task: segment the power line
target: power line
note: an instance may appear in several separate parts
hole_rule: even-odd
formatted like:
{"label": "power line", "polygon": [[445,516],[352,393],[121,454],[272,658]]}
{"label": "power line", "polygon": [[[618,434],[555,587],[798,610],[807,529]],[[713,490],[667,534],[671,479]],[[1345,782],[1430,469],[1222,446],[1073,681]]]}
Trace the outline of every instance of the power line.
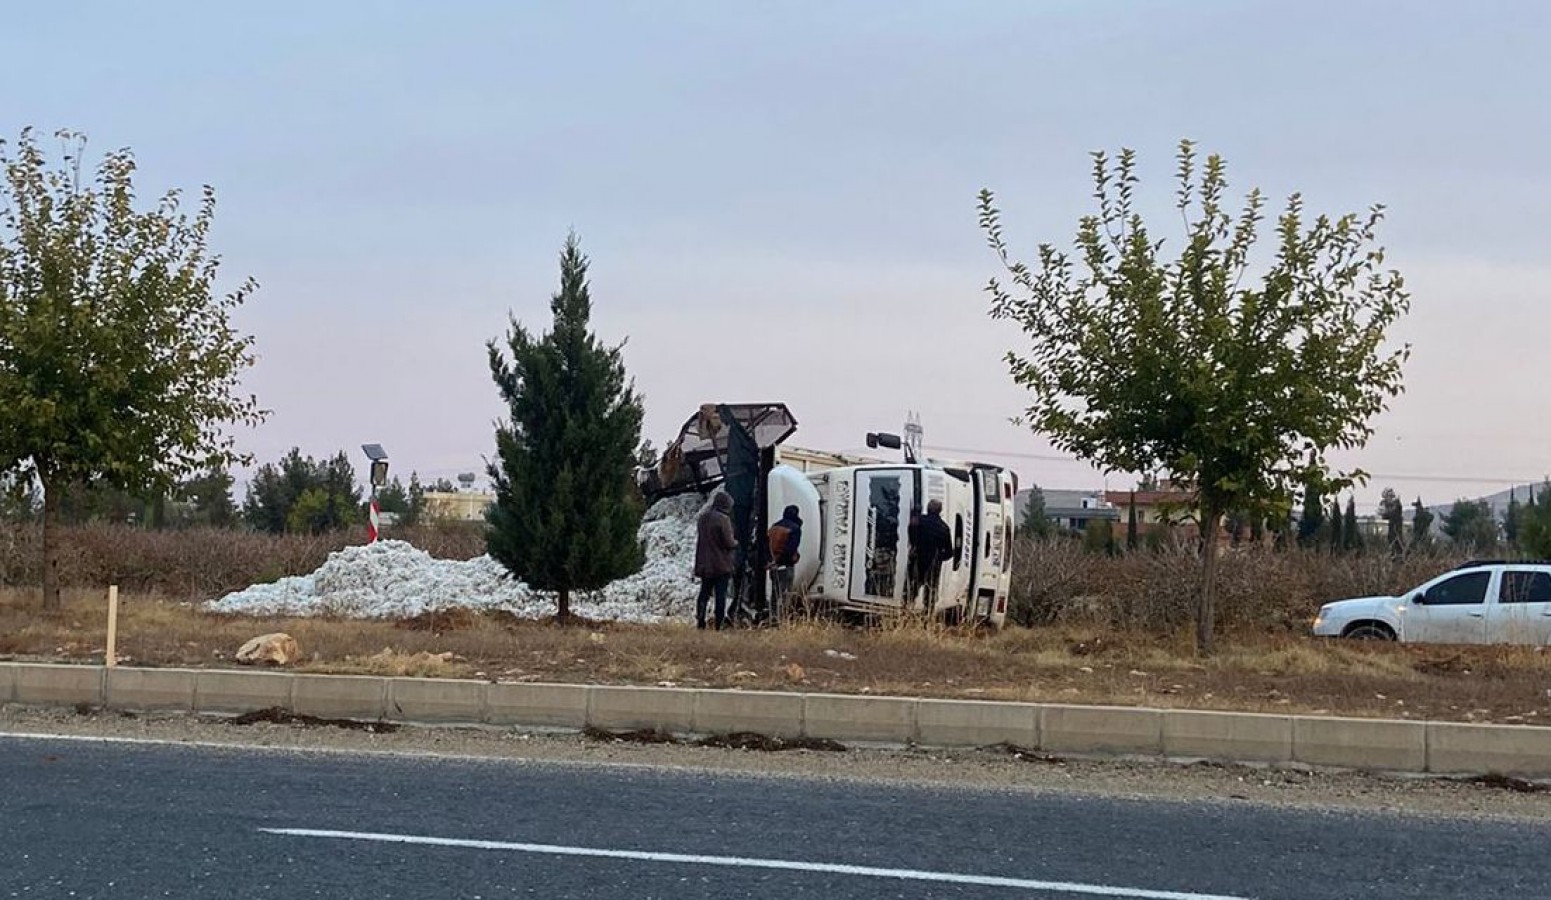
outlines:
{"label": "power line", "polygon": [[[1519,477],[1462,476],[1430,474],[1369,472],[1370,481],[1381,480],[1403,482],[1423,482],[1513,486],[1523,484],[1537,484],[1545,480],[1546,476],[1531,478]],[[986,448],[970,448],[929,445],[930,449],[943,452],[1072,464],[1092,465],[1075,457],[1012,451],[997,450]]]}

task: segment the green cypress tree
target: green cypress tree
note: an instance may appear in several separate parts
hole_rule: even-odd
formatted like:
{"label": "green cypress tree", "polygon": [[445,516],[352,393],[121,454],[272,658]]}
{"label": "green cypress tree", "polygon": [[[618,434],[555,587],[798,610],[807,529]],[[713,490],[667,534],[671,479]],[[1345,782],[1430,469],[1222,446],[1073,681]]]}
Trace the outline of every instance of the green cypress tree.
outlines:
{"label": "green cypress tree", "polygon": [[1324,514],[1322,497],[1318,488],[1312,481],[1304,485],[1302,512],[1299,521],[1297,535],[1300,545],[1311,547],[1317,544],[1324,526]]}
{"label": "green cypress tree", "polygon": [[532,588],[557,594],[559,622],[569,621],[572,593],[593,590],[640,570],[645,554],[637,538],[644,503],[633,481],[643,413],[642,403],[626,373],[620,346],[604,346],[590,330],[591,303],[586,275],[588,263],[574,234],[568,237],[561,255],[561,285],[551,302],[553,329],[538,338],[513,318],[507,340],[508,359],[494,339],[487,344],[492,375],[511,418],[496,429],[497,459],[488,466],[497,498],[488,512],[487,546],[489,554]]}
{"label": "green cypress tree", "polygon": [[1330,529],[1329,533],[1330,547],[1333,553],[1340,552],[1346,548],[1343,532],[1343,514],[1338,498],[1333,500],[1330,512],[1329,525]]}
{"label": "green cypress tree", "polygon": [[1510,488],[1510,495],[1503,523],[1503,536],[1510,548],[1517,549],[1519,542],[1519,528],[1522,510],[1516,495],[1516,489]]}
{"label": "green cypress tree", "polygon": [[1426,547],[1432,543],[1431,526],[1434,520],[1434,515],[1422,502],[1419,495],[1413,505],[1412,534],[1411,543],[1412,547]]}
{"label": "green cypress tree", "polygon": [[1347,550],[1358,552],[1364,549],[1364,537],[1358,527],[1355,505],[1355,496],[1349,496],[1344,518],[1343,529],[1344,545]]}

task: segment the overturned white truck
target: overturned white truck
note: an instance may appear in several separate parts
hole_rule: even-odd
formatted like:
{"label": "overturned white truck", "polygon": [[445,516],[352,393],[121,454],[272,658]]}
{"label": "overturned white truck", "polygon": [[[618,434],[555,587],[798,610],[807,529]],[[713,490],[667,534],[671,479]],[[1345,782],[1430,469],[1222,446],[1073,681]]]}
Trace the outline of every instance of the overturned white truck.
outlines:
{"label": "overturned white truck", "polygon": [[759,622],[768,605],[766,530],[788,505],[799,508],[804,524],[792,591],[811,609],[876,618],[906,611],[926,596],[911,579],[912,521],[937,500],[954,539],[951,557],[940,566],[934,613],[945,620],[1001,627],[1006,618],[1010,584],[1016,475],[1001,467],[985,463],[920,459],[917,442],[892,435],[869,435],[869,445],[902,450],[903,461],[842,465],[806,472],[781,462],[778,447],[796,430],[796,421],[784,404],[709,404],[688,420],[657,466],[640,471],[641,489],[652,499],[684,493],[724,489],[734,498],[734,526],[740,542],[740,569],[734,585],[735,606],[748,620]]}

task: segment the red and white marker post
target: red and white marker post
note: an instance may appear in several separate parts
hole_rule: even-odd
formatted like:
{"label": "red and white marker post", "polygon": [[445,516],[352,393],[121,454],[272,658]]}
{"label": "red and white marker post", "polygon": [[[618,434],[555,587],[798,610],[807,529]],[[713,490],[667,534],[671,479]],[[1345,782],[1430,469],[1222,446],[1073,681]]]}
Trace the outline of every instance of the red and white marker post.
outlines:
{"label": "red and white marker post", "polygon": [[379,539],[380,527],[380,512],[375,496],[370,501],[369,505],[367,529],[368,533],[368,543],[374,543]]}

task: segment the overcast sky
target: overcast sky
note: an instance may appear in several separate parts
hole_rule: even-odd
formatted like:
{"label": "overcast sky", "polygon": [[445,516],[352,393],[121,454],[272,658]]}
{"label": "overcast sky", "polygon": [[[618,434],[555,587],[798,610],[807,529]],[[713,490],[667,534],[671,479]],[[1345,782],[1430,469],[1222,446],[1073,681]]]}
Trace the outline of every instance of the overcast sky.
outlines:
{"label": "overcast sky", "polygon": [[1413,292],[1413,313],[1398,336],[1414,344],[1407,389],[1356,461],[1377,474],[1365,504],[1386,484],[1432,502],[1483,493],[1551,471],[1551,421],[1545,395],[1551,265],[1548,261],[1551,3],[970,2],[298,3],[51,2],[10,5],[0,32],[0,133],[13,138],[22,126],[86,130],[96,151],[130,145],[141,161],[141,193],[212,183],[220,198],[214,242],[231,281],[250,274],[263,285],[238,322],[256,336],[261,359],[247,380],[274,417],[239,441],[265,461],[296,445],[316,456],[381,441],[398,471],[450,476],[482,468],[501,408],[488,374],[483,342],[504,332],[509,314],[544,328],[564,234],[575,227],[591,259],[596,327],[609,339],[629,338],[625,358],[647,402],[646,434],[661,446],[701,401],[785,400],[801,423],[794,444],[856,451],[866,430],[896,429],[909,409],[922,413],[928,445],[973,449],[1050,488],[1100,487],[1101,477],[1006,421],[1023,403],[1000,358],[1020,335],[988,319],[982,286],[995,268],[974,220],[977,189],[996,189],[1017,247],[1068,241],[1089,203],[1088,150],[1133,146],[1143,157],[1146,193],[1167,211],[1175,143],[1186,135],[1227,157],[1235,187],[1304,192],[1312,212],[1391,208],[1382,238]]}

